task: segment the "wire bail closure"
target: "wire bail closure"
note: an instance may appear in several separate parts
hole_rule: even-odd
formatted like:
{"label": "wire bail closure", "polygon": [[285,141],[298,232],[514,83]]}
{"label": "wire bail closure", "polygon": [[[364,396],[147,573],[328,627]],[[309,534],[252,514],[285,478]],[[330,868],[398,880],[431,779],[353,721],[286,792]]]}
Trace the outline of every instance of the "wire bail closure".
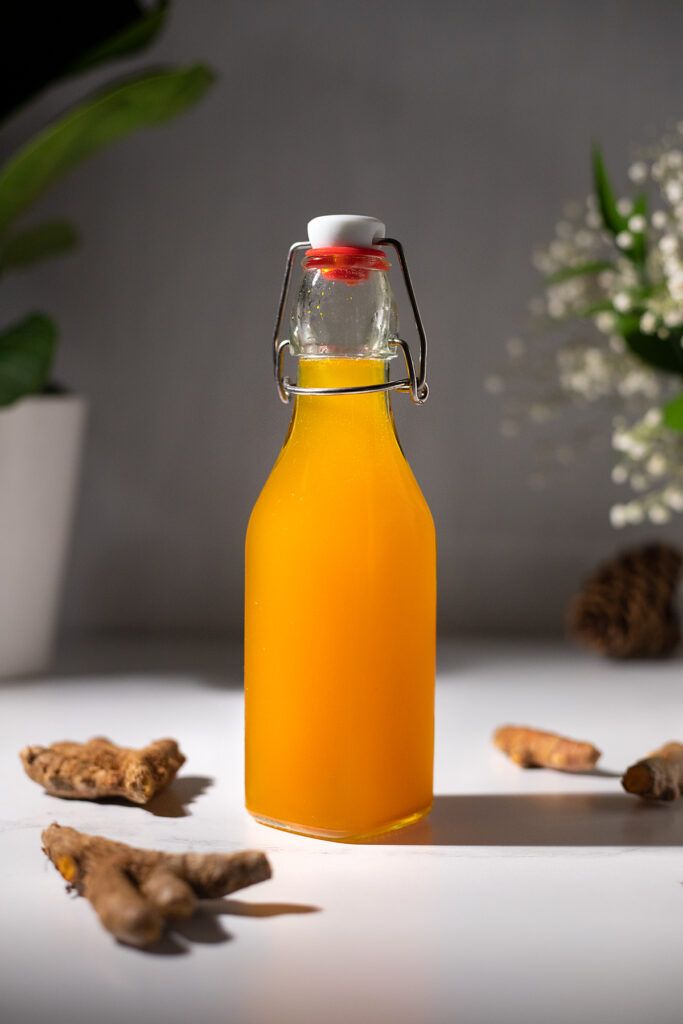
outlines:
{"label": "wire bail closure", "polygon": [[322,396],[394,391],[408,392],[414,404],[422,405],[428,398],[429,390],[426,379],[427,341],[406,261],[402,245],[397,239],[386,238],[372,242],[373,246],[387,246],[393,248],[397,254],[419,337],[419,363],[416,371],[410,347],[407,342],[400,338],[391,339],[388,343],[400,349],[404,357],[408,376],[394,381],[354,387],[307,388],[296,385],[284,374],[284,357],[291,341],[279,337],[288,297],[295,255],[300,251],[311,248],[309,241],[294,243],[289,250],[280,298],[273,339],[274,376],[279,397],[284,404],[289,403],[291,395],[317,395]]}

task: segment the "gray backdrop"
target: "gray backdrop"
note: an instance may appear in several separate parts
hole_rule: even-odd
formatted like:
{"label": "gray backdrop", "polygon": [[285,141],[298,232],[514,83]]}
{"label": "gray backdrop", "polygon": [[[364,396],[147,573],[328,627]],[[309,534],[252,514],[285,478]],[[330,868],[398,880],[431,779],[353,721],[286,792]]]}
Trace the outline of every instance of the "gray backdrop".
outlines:
{"label": "gray backdrop", "polygon": [[[583,571],[618,542],[606,519],[613,490],[606,451],[576,465],[540,496],[528,490],[532,437],[505,443],[498,434],[499,405],[482,391],[481,380],[500,363],[503,341],[521,325],[537,280],[529,261],[532,247],[548,238],[565,199],[587,192],[589,142],[600,138],[614,166],[625,167],[630,147],[683,116],[681,77],[683,9],[676,0],[525,0],[489,2],[290,0],[286,3],[180,0],[154,62],[208,60],[220,73],[217,85],[202,106],[168,126],[136,136],[88,163],[46,198],[34,215],[69,215],[85,236],[81,253],[6,282],[3,316],[39,307],[57,315],[63,332],[58,375],[92,400],[90,430],[67,590],[66,621],[73,626],[237,632],[241,620],[243,535],[248,513],[285,433],[288,413],[276,399],[270,376],[270,334],[286,249],[316,213],[347,211],[379,215],[406,245],[431,342],[432,399],[423,410],[396,399],[402,440],[434,511],[440,538],[440,605],[442,628],[472,631],[557,631],[567,597]],[[12,129],[16,141],[84,88],[58,89],[19,119]]]}

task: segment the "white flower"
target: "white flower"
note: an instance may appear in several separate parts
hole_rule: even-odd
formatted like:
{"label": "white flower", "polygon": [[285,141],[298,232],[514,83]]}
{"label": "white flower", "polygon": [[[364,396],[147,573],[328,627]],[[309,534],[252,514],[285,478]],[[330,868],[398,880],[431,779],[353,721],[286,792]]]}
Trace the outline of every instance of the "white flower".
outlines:
{"label": "white flower", "polygon": [[576,233],[574,241],[579,248],[587,249],[592,247],[596,236],[592,232],[585,229],[581,229]]}
{"label": "white flower", "polygon": [[519,358],[524,354],[526,347],[524,341],[518,337],[510,337],[506,343],[506,348],[510,356],[514,358]]}
{"label": "white flower", "polygon": [[614,315],[608,311],[603,311],[596,314],[594,321],[597,328],[604,333],[610,333],[614,330],[615,322]]}
{"label": "white flower", "polygon": [[665,212],[661,210],[657,210],[652,215],[651,220],[653,227],[659,230],[663,230],[667,225],[667,217]]}
{"label": "white flower", "polygon": [[634,501],[627,504],[624,508],[624,515],[627,522],[633,525],[636,525],[642,522],[644,517],[644,513],[642,507],[639,502]]}
{"label": "white flower", "polygon": [[619,247],[623,249],[630,249],[633,245],[634,240],[632,235],[627,231],[620,231],[616,237],[616,242]]}
{"label": "white flower", "polygon": [[621,505],[614,505],[610,511],[610,519],[612,526],[618,529],[626,525],[625,507]]}
{"label": "white flower", "polygon": [[683,186],[679,180],[671,180],[666,183],[665,190],[667,197],[672,204],[678,203],[683,197]]}
{"label": "white flower", "polygon": [[600,216],[595,210],[591,210],[586,214],[585,221],[588,228],[595,229],[599,229],[602,225],[602,221]]}
{"label": "white flower", "polygon": [[496,374],[492,374],[485,378],[484,384],[485,390],[490,394],[499,394],[503,392],[504,388],[504,382],[501,376]]}
{"label": "white flower", "polygon": [[664,505],[658,504],[653,504],[648,510],[648,516],[651,522],[658,524],[662,524],[668,522],[670,519],[670,512]]}
{"label": "white flower", "polygon": [[643,422],[646,427],[654,428],[660,425],[662,421],[662,413],[660,408],[654,407],[649,409],[643,418]]}
{"label": "white flower", "polygon": [[626,467],[620,464],[616,464],[612,470],[611,477],[612,481],[616,484],[624,484],[628,477],[628,473]]}
{"label": "white flower", "polygon": [[679,310],[669,310],[664,315],[664,322],[669,327],[675,327],[680,325],[683,315],[683,311]]}
{"label": "white flower", "polygon": [[683,511],[683,488],[676,486],[671,486],[664,491],[663,498],[669,508],[678,512]]}
{"label": "white flower", "polygon": [[669,152],[667,156],[667,162],[670,168],[680,168],[683,164],[683,153],[679,150],[674,149]]}
{"label": "white flower", "polygon": [[657,324],[657,319],[655,314],[650,311],[646,311],[640,319],[639,327],[642,332],[646,334],[652,334],[655,332]]}
{"label": "white flower", "polygon": [[618,212],[625,217],[631,213],[632,209],[632,203],[630,199],[624,197],[618,199],[616,204]]}
{"label": "white flower", "polygon": [[628,222],[628,227],[631,232],[638,233],[644,232],[646,225],[646,218],[639,214],[631,217]]}
{"label": "white flower", "polygon": [[613,304],[616,310],[624,313],[629,311],[631,307],[631,298],[626,292],[621,292],[614,295]]}
{"label": "white flower", "polygon": [[631,476],[630,483],[633,489],[637,492],[642,492],[646,490],[648,486],[648,480],[642,473],[636,473]]}
{"label": "white flower", "polygon": [[675,236],[671,235],[664,235],[659,241],[658,246],[661,252],[666,255],[671,255],[676,252],[678,246],[678,242]]}
{"label": "white flower", "polygon": [[647,165],[641,161],[637,161],[631,165],[628,171],[628,175],[631,181],[635,183],[641,183],[646,180],[648,171],[647,170]]}
{"label": "white flower", "polygon": [[656,452],[651,456],[647,462],[646,467],[651,476],[658,477],[664,475],[668,467],[668,463],[665,457],[660,452]]}

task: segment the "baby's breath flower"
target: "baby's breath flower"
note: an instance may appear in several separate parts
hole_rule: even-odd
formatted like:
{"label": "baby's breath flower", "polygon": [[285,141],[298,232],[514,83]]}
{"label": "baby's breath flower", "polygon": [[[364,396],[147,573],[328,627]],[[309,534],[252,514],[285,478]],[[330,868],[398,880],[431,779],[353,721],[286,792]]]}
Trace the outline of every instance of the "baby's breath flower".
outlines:
{"label": "baby's breath flower", "polygon": [[613,304],[616,310],[620,312],[628,312],[631,307],[631,297],[625,292],[618,292],[613,299]]}
{"label": "baby's breath flower", "polygon": [[484,384],[485,390],[490,394],[499,394],[503,392],[504,388],[504,382],[501,376],[497,374],[491,374],[485,378]]}
{"label": "baby's breath flower", "polygon": [[625,484],[628,478],[628,472],[625,466],[621,464],[617,464],[612,468],[611,479],[616,484]]}
{"label": "baby's breath flower", "polygon": [[633,207],[632,201],[628,197],[623,197],[618,199],[616,204],[618,212],[625,217],[629,215],[632,211]]}
{"label": "baby's breath flower", "polygon": [[642,522],[644,518],[644,511],[640,502],[636,501],[631,501],[624,508],[624,515],[626,522],[632,525],[636,525]]}
{"label": "baby's breath flower", "polygon": [[613,527],[619,529],[626,525],[626,519],[625,510],[623,505],[615,505],[610,510],[610,521]]}
{"label": "baby's breath flower", "polygon": [[669,486],[663,493],[662,497],[667,506],[673,510],[679,512],[683,511],[683,489],[679,486]]}
{"label": "baby's breath flower", "polygon": [[648,460],[646,466],[648,472],[651,476],[658,477],[663,476],[668,467],[667,459],[659,452],[655,452]]}
{"label": "baby's breath flower", "polygon": [[649,520],[656,524],[663,524],[669,521],[671,517],[668,509],[662,504],[654,504],[649,507],[647,512]]}
{"label": "baby's breath flower", "polygon": [[663,230],[667,226],[668,220],[665,212],[661,210],[657,210],[651,215],[651,220],[653,227],[659,230]]}
{"label": "baby's breath flower", "polygon": [[610,333],[613,331],[615,324],[615,319],[613,313],[606,311],[601,311],[595,315],[595,325],[602,333]]}
{"label": "baby's breath flower", "polygon": [[652,334],[655,332],[657,325],[657,317],[652,311],[646,311],[640,319],[639,326],[641,331],[646,334]]}
{"label": "baby's breath flower", "polygon": [[616,242],[619,247],[626,250],[632,248],[634,241],[633,237],[629,232],[624,230],[618,233],[616,237]]}
{"label": "baby's breath flower", "polygon": [[514,358],[519,358],[524,354],[526,346],[523,340],[518,337],[510,337],[506,343],[506,348],[509,355]]}
{"label": "baby's breath flower", "polygon": [[628,175],[631,181],[635,183],[641,183],[645,181],[647,177],[648,169],[646,163],[642,161],[637,161],[631,165],[628,171]]}
{"label": "baby's breath flower", "polygon": [[628,227],[631,232],[636,233],[640,233],[644,232],[647,225],[646,218],[642,215],[638,214],[631,217],[628,222]]}
{"label": "baby's breath flower", "polygon": [[665,186],[665,192],[667,197],[672,204],[679,202],[683,197],[683,185],[680,181],[673,179],[675,180],[668,181]]}

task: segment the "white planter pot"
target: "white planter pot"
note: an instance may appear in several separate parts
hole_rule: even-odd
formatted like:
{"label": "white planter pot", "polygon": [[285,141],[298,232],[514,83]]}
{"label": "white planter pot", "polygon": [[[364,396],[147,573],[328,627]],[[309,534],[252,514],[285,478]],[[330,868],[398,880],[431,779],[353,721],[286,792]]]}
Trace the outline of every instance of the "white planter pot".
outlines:
{"label": "white planter pot", "polygon": [[30,397],[7,409],[0,409],[0,677],[39,672],[49,665],[55,636],[64,569],[77,487],[86,413],[85,400],[79,396],[58,394]]}

